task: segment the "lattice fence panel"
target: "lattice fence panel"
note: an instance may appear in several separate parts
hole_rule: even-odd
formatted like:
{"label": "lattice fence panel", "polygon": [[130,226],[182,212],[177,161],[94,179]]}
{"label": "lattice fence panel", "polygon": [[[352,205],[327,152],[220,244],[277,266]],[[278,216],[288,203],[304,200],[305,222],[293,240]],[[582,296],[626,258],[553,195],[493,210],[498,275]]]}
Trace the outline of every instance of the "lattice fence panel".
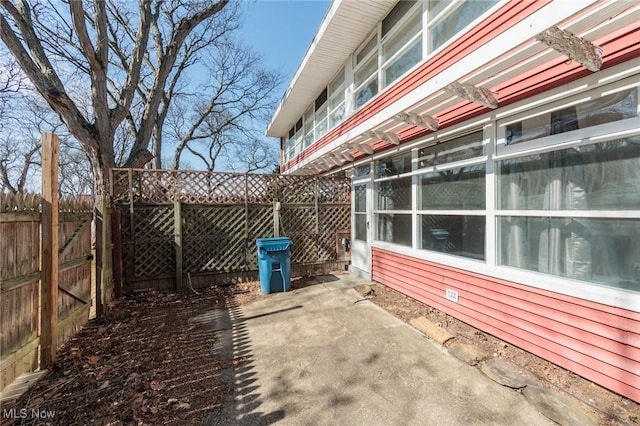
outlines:
{"label": "lattice fence panel", "polygon": [[118,203],[129,202],[132,193],[135,203],[150,204],[168,204],[177,201],[187,204],[237,204],[245,201],[245,175],[229,173],[212,173],[196,171],[132,170],[129,177],[129,170],[115,169],[113,173],[113,200]]}
{"label": "lattice fence panel", "polygon": [[252,175],[250,174],[246,176],[247,178],[247,183],[248,203],[255,204],[269,204],[273,203],[278,183],[278,175]]}
{"label": "lattice fence panel", "polygon": [[482,204],[484,199],[485,194],[483,185],[465,182],[454,182],[456,181],[443,184],[431,185],[423,185],[421,188],[423,200],[427,200],[440,208],[449,208],[454,209],[459,208],[461,198],[465,200],[471,205],[475,205]]}
{"label": "lattice fence panel", "polygon": [[264,207],[254,207],[249,209],[248,222],[248,236],[246,246],[247,265],[249,269],[257,269],[258,265],[257,248],[254,241],[258,238],[271,237],[274,235],[274,229],[273,206],[266,206]]}
{"label": "lattice fence panel", "polygon": [[218,207],[183,208],[183,246],[184,272],[227,272],[245,269],[244,249],[245,243],[244,239],[245,231],[245,208],[233,207],[228,208]]}
{"label": "lattice fence panel", "polygon": [[315,207],[292,207],[290,208],[283,208],[281,211],[280,221],[282,234],[291,238],[293,242],[293,247],[291,257],[292,263],[307,263],[317,261],[318,255],[318,249],[316,235],[316,212]]}
{"label": "lattice fence panel", "polygon": [[126,203],[130,203],[130,186],[129,175],[128,170],[113,170],[112,175],[111,181],[112,187],[111,194],[113,202],[119,204]]}
{"label": "lattice fence panel", "polygon": [[318,180],[318,203],[322,204],[327,203],[350,203],[351,185],[349,181],[342,178],[323,178]]}
{"label": "lattice fence panel", "polygon": [[[131,220],[131,216],[127,206],[119,205],[115,207],[120,213],[120,218],[121,220],[120,227],[122,246],[122,268],[125,281],[130,280],[132,277],[133,266],[135,262],[134,259],[134,243],[132,233]],[[117,262],[117,259],[113,260]]]}
{"label": "lattice fence panel", "polygon": [[175,273],[174,226],[173,207],[153,207],[137,209],[134,221],[134,251],[135,255],[134,272],[134,277],[150,277]]}
{"label": "lattice fence panel", "polygon": [[303,176],[280,175],[278,179],[278,189],[279,201],[283,203],[315,203],[316,180]]}
{"label": "lattice fence panel", "polygon": [[292,264],[336,260],[336,234],[349,230],[349,211],[350,183],[347,179],[281,175],[260,175],[136,169],[114,169],[113,174],[113,199],[121,213],[123,266],[126,279],[147,280],[162,278],[175,274],[174,200],[182,203],[183,272],[188,273],[221,273],[258,269],[255,239],[274,236],[274,201],[281,202],[279,235],[285,235],[293,239]]}
{"label": "lattice fence panel", "polygon": [[345,206],[324,206],[319,208],[320,233],[318,239],[318,256],[320,260],[334,260],[338,256],[336,244],[336,233],[340,231],[350,231],[350,205]]}

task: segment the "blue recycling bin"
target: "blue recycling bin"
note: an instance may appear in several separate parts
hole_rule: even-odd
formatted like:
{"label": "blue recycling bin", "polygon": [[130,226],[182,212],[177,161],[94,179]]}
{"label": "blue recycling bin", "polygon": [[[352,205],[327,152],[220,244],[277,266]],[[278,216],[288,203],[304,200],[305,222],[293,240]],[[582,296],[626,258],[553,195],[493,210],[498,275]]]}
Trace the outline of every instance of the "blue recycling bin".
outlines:
{"label": "blue recycling bin", "polygon": [[275,292],[285,292],[290,290],[291,276],[291,268],[290,264],[292,240],[287,237],[275,237],[271,238],[261,238],[256,240],[258,255],[258,261],[261,290],[263,294],[269,294]]}

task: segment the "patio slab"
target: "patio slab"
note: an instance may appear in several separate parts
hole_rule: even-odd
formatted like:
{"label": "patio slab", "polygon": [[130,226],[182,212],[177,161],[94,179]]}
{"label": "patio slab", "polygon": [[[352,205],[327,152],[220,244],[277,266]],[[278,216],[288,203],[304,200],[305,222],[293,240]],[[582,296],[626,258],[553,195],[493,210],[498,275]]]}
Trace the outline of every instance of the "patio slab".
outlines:
{"label": "patio slab", "polygon": [[319,425],[323,424],[402,425],[550,425],[555,424],[542,415],[522,395],[491,380],[477,369],[455,358],[442,346],[430,340],[418,331],[362,297],[352,287],[365,281],[352,275],[346,274],[335,277],[320,277],[318,284],[288,292],[268,295],[248,305],[230,308],[228,318],[218,324],[219,338],[214,350],[217,356],[233,362],[224,379],[236,387],[223,406],[212,410],[205,424],[214,425],[247,424]]}

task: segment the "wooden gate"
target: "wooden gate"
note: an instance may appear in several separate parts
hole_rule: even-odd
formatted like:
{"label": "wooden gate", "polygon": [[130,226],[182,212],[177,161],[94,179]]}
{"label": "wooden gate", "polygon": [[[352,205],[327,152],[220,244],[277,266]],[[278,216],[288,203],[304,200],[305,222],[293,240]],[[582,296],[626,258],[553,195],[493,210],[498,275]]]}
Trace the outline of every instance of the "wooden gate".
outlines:
{"label": "wooden gate", "polygon": [[[195,287],[210,284],[214,275],[216,283],[257,277],[258,262],[255,242],[257,238],[284,235],[293,239],[292,264],[293,273],[304,274],[344,268],[349,258],[339,241],[350,236],[350,182],[347,178],[197,172],[132,169],[113,169],[112,174],[112,197],[115,217],[114,224],[114,270],[122,272],[125,290],[180,288],[184,278]],[[116,272],[116,292],[120,285]]]}

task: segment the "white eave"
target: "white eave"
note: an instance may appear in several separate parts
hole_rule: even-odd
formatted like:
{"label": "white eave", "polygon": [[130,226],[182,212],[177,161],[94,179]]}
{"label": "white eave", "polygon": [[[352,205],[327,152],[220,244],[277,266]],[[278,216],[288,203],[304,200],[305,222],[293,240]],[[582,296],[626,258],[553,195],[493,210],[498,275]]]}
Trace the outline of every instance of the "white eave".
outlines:
{"label": "white eave", "polygon": [[349,57],[394,5],[395,1],[385,0],[369,0],[365,2],[354,0],[334,0],[291,82],[266,131],[266,136],[283,137],[328,84]]}

